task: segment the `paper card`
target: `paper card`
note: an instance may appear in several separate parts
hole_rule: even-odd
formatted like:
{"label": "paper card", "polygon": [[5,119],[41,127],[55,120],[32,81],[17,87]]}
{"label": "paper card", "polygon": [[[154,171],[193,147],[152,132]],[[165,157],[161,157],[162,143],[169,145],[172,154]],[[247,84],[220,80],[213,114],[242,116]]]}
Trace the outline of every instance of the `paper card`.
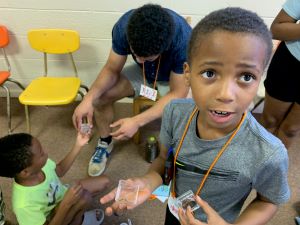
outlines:
{"label": "paper card", "polygon": [[154,101],[156,101],[157,95],[157,90],[154,89],[146,86],[142,84],[140,90],[140,96],[141,96],[145,97]]}
{"label": "paper card", "polygon": [[153,196],[159,200],[164,203],[168,198],[170,193],[171,183],[168,185],[162,185],[158,187],[158,188],[153,191],[152,196]]}
{"label": "paper card", "polygon": [[156,188],[152,194],[157,195],[155,196],[159,196],[168,197],[170,192],[171,183],[168,185],[162,185],[157,188],[157,190]]}

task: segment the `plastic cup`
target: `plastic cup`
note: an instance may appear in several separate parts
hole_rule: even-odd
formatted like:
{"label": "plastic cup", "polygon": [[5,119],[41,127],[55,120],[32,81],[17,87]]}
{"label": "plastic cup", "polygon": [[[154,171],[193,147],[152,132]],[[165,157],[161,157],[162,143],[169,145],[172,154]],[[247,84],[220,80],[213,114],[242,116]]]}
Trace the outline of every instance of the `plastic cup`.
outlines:
{"label": "plastic cup", "polygon": [[177,198],[178,203],[179,207],[180,207],[185,211],[189,205],[191,207],[192,211],[194,211],[200,208],[200,207],[195,200],[194,195],[194,193],[190,190],[186,192],[185,193],[178,197]]}
{"label": "plastic cup", "polygon": [[128,205],[132,204],[133,205],[137,203],[138,194],[139,190],[139,186],[137,185],[132,184],[132,182],[129,182],[125,180],[119,180],[119,182],[115,199],[116,203],[117,202],[123,203]]}

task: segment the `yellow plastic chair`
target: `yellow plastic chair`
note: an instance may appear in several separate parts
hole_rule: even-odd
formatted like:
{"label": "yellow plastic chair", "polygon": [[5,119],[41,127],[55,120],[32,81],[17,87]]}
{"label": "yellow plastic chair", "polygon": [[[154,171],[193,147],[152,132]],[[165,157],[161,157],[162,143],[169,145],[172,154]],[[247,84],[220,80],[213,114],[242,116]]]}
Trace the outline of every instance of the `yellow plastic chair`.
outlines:
{"label": "yellow plastic chair", "polygon": [[[28,39],[32,48],[38,51],[43,52],[44,56],[44,75],[36,78],[29,84],[19,97],[20,102],[25,105],[27,128],[29,133],[31,130],[28,106],[46,106],[63,105],[68,104],[74,101],[79,93],[83,98],[84,94],[80,91],[80,87],[84,88],[87,93],[88,87],[81,85],[81,81],[78,77],[76,66],[73,57],[72,52],[74,52],[80,47],[80,40],[78,32],[72,30],[56,29],[33,29],[28,32]],[[67,76],[57,76],[47,77],[48,70],[47,59],[47,54],[69,54],[73,67],[74,75],[66,77]]]}
{"label": "yellow plastic chair", "polygon": [[23,91],[24,89],[23,85],[19,82],[11,78],[10,79],[11,73],[11,68],[9,60],[6,53],[5,48],[9,43],[9,34],[7,29],[4,25],[0,25],[0,47],[2,50],[6,66],[6,69],[4,70],[0,70],[0,87],[2,87],[6,92],[7,111],[8,125],[8,132],[10,135],[11,131],[11,115],[10,96],[10,92],[9,88],[5,84],[7,81],[17,84]]}

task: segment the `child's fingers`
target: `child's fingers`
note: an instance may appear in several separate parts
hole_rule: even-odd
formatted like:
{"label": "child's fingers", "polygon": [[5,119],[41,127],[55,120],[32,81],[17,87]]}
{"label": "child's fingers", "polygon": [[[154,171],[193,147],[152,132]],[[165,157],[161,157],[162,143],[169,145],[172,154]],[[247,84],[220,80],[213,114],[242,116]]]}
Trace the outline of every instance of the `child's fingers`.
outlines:
{"label": "child's fingers", "polygon": [[109,216],[113,215],[113,209],[111,207],[107,207],[105,210],[105,215]]}
{"label": "child's fingers", "polygon": [[203,223],[200,221],[196,219],[195,218],[190,206],[188,206],[187,210],[184,212],[182,208],[179,208],[179,213],[178,213],[181,224],[182,225],[205,225],[205,223]]}
{"label": "child's fingers", "polygon": [[194,225],[203,225],[206,223],[203,223],[195,218],[194,215],[194,214],[190,206],[188,206],[186,211],[185,213],[187,218],[188,224],[192,225],[196,224]]}
{"label": "child's fingers", "polygon": [[111,136],[116,140],[124,140],[128,139],[125,132],[120,129],[119,129],[114,132],[110,133]]}
{"label": "child's fingers", "polygon": [[81,185],[82,184],[76,184],[73,189],[75,194],[77,195],[81,195],[82,191],[83,193],[83,189]]}
{"label": "child's fingers", "polygon": [[87,115],[88,125],[89,123],[91,130],[93,126],[93,113],[88,113]]}
{"label": "child's fingers", "polygon": [[197,203],[203,210],[206,214],[208,218],[211,217],[215,216],[219,216],[215,210],[205,201],[200,198],[199,196],[196,196],[195,199]]}
{"label": "child's fingers", "polygon": [[181,209],[183,208],[179,208],[178,213],[179,218],[180,222],[181,225],[185,225],[189,223],[187,223],[187,218],[183,210]]}
{"label": "child's fingers", "polygon": [[111,128],[113,128],[121,125],[123,121],[122,119],[119,120],[111,124],[110,125]]}
{"label": "child's fingers", "polygon": [[107,216],[116,215],[114,216],[119,216],[123,214],[125,213],[123,212],[127,210],[127,206],[124,204],[120,204],[116,202],[111,206],[106,208],[105,213]]}
{"label": "child's fingers", "polygon": [[112,190],[112,191],[100,198],[100,202],[101,204],[105,204],[115,199],[116,193],[117,188],[116,190],[116,188]]}

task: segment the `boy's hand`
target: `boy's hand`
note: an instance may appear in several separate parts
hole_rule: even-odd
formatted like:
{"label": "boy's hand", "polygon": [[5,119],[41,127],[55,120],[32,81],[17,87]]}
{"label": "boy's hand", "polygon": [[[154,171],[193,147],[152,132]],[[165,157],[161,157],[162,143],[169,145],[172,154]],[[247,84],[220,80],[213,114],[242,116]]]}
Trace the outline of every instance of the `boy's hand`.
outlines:
{"label": "boy's hand", "polygon": [[93,118],[94,108],[91,101],[86,100],[88,99],[83,99],[79,105],[76,108],[73,114],[72,119],[74,127],[75,127],[79,132],[82,121],[83,116],[84,117],[87,117],[88,121],[88,122],[92,127],[93,123]]}
{"label": "boy's hand", "polygon": [[139,128],[138,122],[132,117],[130,118],[124,118],[119,120],[115,122],[110,125],[111,128],[115,128],[118,127],[118,129],[113,132],[110,133],[111,136],[116,140],[127,140],[133,136],[137,131]]}
{"label": "boy's hand", "polygon": [[78,201],[81,197],[83,193],[83,188],[81,184],[76,184],[74,185],[68,189],[68,191],[66,192],[62,201],[62,203],[67,205],[71,206],[77,203]]}
{"label": "boy's hand", "polygon": [[151,190],[149,185],[147,179],[143,178],[133,178],[126,180],[126,181],[133,184],[134,185],[139,185],[139,191],[138,196],[137,203],[133,205],[131,204],[125,204],[123,201],[122,203],[114,201],[115,197],[116,196],[117,188],[114,189],[109,193],[101,198],[100,199],[100,203],[103,204],[107,203],[114,200],[113,204],[109,207],[106,208],[105,213],[107,216],[111,216],[112,214],[119,215],[120,215],[129,209],[133,209],[147,200],[151,195]]}
{"label": "boy's hand", "polygon": [[76,144],[77,146],[81,147],[87,144],[90,138],[90,134],[91,133],[83,134],[79,132],[77,133]]}
{"label": "boy's hand", "polygon": [[196,196],[195,199],[197,203],[203,210],[206,213],[207,217],[207,223],[202,222],[194,218],[190,205],[187,209],[185,213],[180,207],[179,212],[179,217],[181,225],[231,225],[228,223],[221,217],[219,215],[208,203],[201,199],[200,198],[199,196]]}

